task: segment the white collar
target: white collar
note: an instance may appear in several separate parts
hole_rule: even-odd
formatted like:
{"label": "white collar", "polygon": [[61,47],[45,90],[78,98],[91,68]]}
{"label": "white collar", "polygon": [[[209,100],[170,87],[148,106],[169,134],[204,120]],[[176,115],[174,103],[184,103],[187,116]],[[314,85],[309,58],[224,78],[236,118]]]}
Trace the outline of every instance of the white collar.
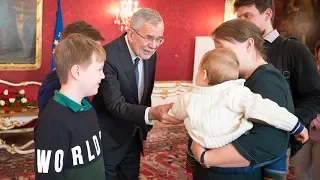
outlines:
{"label": "white collar", "polygon": [[273,30],[265,36],[264,35],[264,39],[268,41],[270,43],[272,43],[276,38],[280,36],[279,32],[275,29]]}
{"label": "white collar", "polygon": [[[134,63],[134,60],[139,56],[136,56],[136,55],[131,48],[129,44],[127,35],[125,35],[125,40],[130,53],[133,63]],[[140,56],[139,58],[141,59]]]}

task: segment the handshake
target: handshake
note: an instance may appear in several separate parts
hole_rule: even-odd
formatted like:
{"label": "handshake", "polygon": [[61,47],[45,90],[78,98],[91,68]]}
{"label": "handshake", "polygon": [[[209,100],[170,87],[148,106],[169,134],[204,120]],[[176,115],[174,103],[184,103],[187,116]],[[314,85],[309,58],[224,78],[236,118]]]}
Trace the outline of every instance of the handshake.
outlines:
{"label": "handshake", "polygon": [[184,122],[180,120],[179,120],[172,116],[168,114],[169,110],[172,108],[173,104],[174,103],[169,103],[171,104],[158,105],[160,106],[152,107],[150,108],[148,116],[150,117],[147,117],[151,120],[156,120],[163,123],[163,124],[174,125],[180,124]]}

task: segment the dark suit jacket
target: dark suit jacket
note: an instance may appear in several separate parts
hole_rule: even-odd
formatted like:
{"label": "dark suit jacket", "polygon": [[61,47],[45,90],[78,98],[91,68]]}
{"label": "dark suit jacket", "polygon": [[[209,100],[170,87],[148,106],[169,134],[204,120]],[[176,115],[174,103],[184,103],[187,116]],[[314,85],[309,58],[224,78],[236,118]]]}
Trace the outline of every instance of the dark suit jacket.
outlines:
{"label": "dark suit jacket", "polygon": [[154,84],[156,61],[156,57],[155,53],[149,60],[143,60],[144,76],[144,92],[139,105],[138,99],[138,90],[136,84],[134,68],[133,62],[123,34],[123,35],[108,44],[104,46],[107,55],[107,59],[104,66],[105,79],[101,83],[99,89],[98,94],[94,96],[92,103],[98,115],[100,127],[108,133],[103,136],[110,142],[101,142],[104,143],[111,143],[109,148],[114,150],[121,147],[126,141],[132,137],[135,125],[139,127],[140,140],[145,139],[148,131],[152,128],[146,125],[145,120],[145,112],[146,108],[151,106],[151,96]]}
{"label": "dark suit jacket", "polygon": [[48,103],[50,99],[54,96],[54,92],[55,90],[59,90],[61,87],[61,83],[60,85],[59,79],[55,70],[51,70],[53,71],[49,72],[43,81],[39,89],[37,99],[38,106],[39,110],[39,114],[41,114],[41,113]]}

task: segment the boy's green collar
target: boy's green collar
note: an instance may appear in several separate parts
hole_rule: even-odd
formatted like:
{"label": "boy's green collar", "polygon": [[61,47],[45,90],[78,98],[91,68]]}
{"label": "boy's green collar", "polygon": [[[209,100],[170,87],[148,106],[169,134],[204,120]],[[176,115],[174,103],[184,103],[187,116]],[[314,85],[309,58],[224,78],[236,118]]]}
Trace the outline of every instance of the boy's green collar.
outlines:
{"label": "boy's green collar", "polygon": [[72,100],[58,91],[56,89],[53,99],[60,104],[71,109],[75,112],[80,112],[89,110],[91,108],[91,104],[85,99],[82,99],[81,104],[81,105]]}

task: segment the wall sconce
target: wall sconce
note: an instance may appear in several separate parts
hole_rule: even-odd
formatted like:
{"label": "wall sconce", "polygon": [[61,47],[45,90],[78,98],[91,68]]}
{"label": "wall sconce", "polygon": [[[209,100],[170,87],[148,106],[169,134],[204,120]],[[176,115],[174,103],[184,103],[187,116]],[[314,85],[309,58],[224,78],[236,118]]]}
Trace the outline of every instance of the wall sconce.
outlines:
{"label": "wall sconce", "polygon": [[237,18],[237,17],[234,11],[234,7],[233,5],[235,1],[236,0],[226,0],[225,3],[225,7],[224,18],[224,22],[225,22],[232,19]]}
{"label": "wall sconce", "polygon": [[138,10],[138,1],[126,0],[122,0],[121,3],[121,8],[116,8],[116,19],[114,20],[114,24],[119,25],[119,29],[122,30],[120,31],[127,30],[128,25],[129,25],[132,14]]}

